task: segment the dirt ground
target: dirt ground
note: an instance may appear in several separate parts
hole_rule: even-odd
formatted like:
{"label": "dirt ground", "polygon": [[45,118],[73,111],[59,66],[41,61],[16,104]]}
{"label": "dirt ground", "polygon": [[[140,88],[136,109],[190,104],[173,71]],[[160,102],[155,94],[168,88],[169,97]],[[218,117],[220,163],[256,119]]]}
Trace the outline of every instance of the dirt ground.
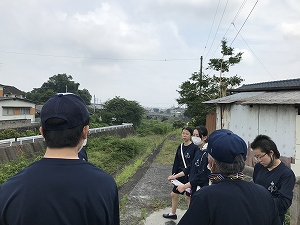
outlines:
{"label": "dirt ground", "polygon": [[127,225],[144,224],[143,219],[154,211],[163,208],[170,206],[171,202],[170,195],[172,188],[172,184],[166,180],[170,174],[172,169],[172,165],[168,165],[168,166],[153,162],[155,158],[163,146],[163,142],[153,150],[152,154],[148,157],[144,164],[140,167],[135,175],[125,184],[119,188],[119,197],[121,202],[126,197],[126,207],[120,209],[121,225]]}

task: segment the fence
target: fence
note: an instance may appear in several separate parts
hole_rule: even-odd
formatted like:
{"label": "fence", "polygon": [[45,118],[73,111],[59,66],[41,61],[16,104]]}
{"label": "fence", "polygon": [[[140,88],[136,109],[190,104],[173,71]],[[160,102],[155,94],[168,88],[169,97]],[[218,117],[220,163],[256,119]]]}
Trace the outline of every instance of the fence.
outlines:
{"label": "fence", "polygon": [[[13,145],[21,145],[27,143],[34,143],[38,141],[44,141],[44,139],[42,135],[35,135],[37,136],[32,136],[16,138],[12,138],[3,140],[0,140],[0,148],[7,147],[9,147]],[[133,124],[129,123],[124,123],[121,125],[117,125],[105,127],[97,128],[93,128],[89,129],[89,134],[95,134],[103,132],[118,130],[118,129],[131,128],[133,127]]]}
{"label": "fence", "polygon": [[[33,136],[17,138],[13,138],[0,141],[0,163],[4,163],[18,158],[21,152],[31,156],[34,152],[38,152],[45,149],[44,139],[42,135],[36,135],[38,136]],[[111,126],[107,127],[95,128],[89,130],[89,136],[93,137],[97,137],[105,135],[111,135],[109,136],[115,135],[119,136],[123,138],[131,134],[134,134],[133,124],[126,124]]]}

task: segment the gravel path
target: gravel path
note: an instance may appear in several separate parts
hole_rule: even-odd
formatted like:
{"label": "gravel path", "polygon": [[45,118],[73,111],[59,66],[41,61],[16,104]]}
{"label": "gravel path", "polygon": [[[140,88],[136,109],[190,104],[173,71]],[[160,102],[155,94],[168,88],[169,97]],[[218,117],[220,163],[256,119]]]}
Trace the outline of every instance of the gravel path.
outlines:
{"label": "gravel path", "polygon": [[120,200],[127,197],[125,210],[121,208],[121,225],[127,225],[144,224],[143,218],[159,208],[164,208],[164,205],[169,202],[168,207],[171,203],[170,196],[170,192],[172,189],[172,184],[167,181],[167,178],[170,174],[172,169],[172,165],[168,165],[168,166],[153,162],[155,158],[163,146],[164,140],[158,147],[154,149],[151,155],[146,159],[144,164],[140,167],[135,175],[125,184],[119,188],[119,196]]}

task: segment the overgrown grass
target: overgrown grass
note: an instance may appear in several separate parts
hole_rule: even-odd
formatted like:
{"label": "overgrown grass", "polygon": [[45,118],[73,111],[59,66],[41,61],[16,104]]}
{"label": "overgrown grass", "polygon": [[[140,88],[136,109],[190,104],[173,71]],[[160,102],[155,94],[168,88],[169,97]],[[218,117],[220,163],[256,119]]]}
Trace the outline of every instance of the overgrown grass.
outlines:
{"label": "overgrown grass", "polygon": [[20,157],[19,158],[8,163],[2,164],[0,164],[0,185],[6,181],[7,179],[16,174],[27,166],[33,162],[38,160],[42,157],[41,155],[37,155],[32,158],[26,158],[24,153],[20,153]]}
{"label": "overgrown grass", "polygon": [[[161,135],[152,135],[144,137],[130,136],[123,139],[115,136],[105,136],[97,138],[89,138],[86,148],[89,160],[92,163],[106,172],[112,175],[117,174],[115,179],[118,186],[122,185],[124,183],[135,173],[139,166],[143,163],[145,159],[151,152],[153,148],[160,144],[165,136]],[[0,165],[0,184],[4,183],[8,178],[14,175],[33,162],[39,159],[44,155],[42,153],[32,158],[26,158],[23,154],[16,160]]]}
{"label": "overgrown grass", "polygon": [[178,145],[181,143],[182,143],[181,134],[181,129],[177,129],[169,134],[169,136],[170,138],[166,140],[160,152],[157,156],[155,160],[155,162],[159,163],[163,165],[173,165],[174,161],[174,159]]}
{"label": "overgrown grass", "polygon": [[119,207],[120,209],[120,214],[124,214],[126,211],[126,206],[128,198],[128,196],[126,193],[125,196],[124,194],[122,198],[121,198]]}

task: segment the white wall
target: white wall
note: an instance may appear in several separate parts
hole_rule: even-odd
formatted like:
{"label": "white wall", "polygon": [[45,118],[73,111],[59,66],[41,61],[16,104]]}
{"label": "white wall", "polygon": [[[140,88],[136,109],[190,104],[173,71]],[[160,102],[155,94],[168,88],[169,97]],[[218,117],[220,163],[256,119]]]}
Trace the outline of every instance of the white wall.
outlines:
{"label": "white wall", "polygon": [[35,114],[31,115],[28,114],[24,115],[9,115],[3,116],[3,106],[10,107],[26,107],[35,108],[35,104],[27,101],[24,101],[16,99],[17,100],[9,99],[11,100],[0,101],[0,120],[9,120],[26,119],[31,119],[32,122],[36,121],[35,120]]}
{"label": "white wall", "polygon": [[[253,107],[246,105],[232,104],[230,107],[223,105],[223,127],[225,129],[229,129],[243,138],[246,143],[251,143],[258,134],[264,134],[270,136],[276,144],[282,156],[289,157],[295,157],[296,153],[296,117],[299,111],[294,106],[290,105],[253,105]],[[217,129],[221,129],[220,117],[221,119],[221,112],[218,104],[217,111]]]}

